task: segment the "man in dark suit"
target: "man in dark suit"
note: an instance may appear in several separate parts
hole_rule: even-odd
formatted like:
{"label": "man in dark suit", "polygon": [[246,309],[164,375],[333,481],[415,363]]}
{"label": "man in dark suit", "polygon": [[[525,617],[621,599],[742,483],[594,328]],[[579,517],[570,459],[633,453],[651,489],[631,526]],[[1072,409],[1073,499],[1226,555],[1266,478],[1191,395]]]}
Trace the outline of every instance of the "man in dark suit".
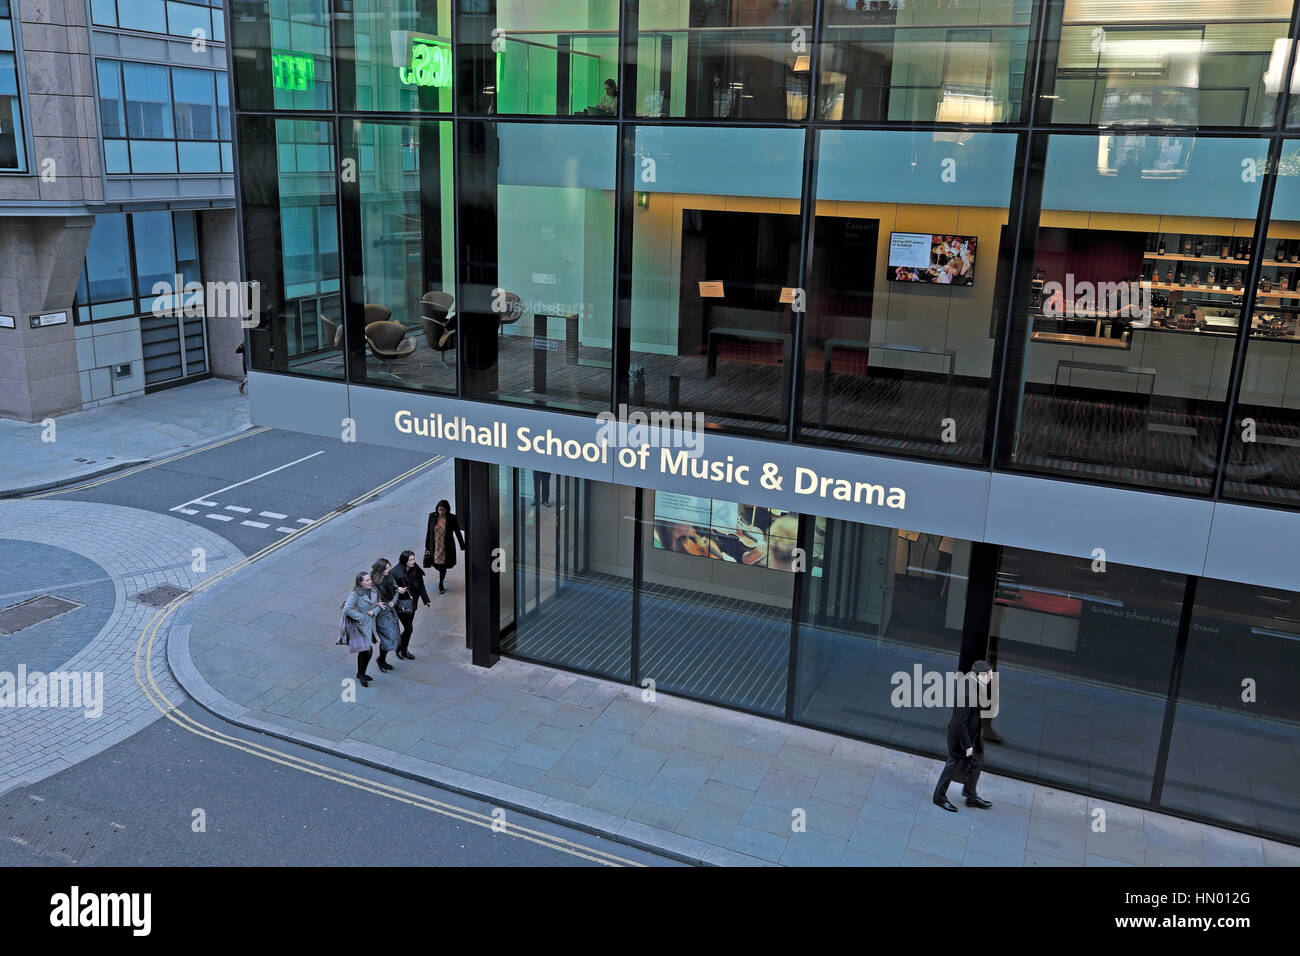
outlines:
{"label": "man in dark suit", "polygon": [[[963,794],[968,807],[989,808],[992,804],[978,796],[977,785],[983,762],[981,708],[973,680],[968,686],[965,706],[955,706],[947,728],[948,759],[942,771],[933,796],[934,804],[949,812],[957,812],[957,808],[947,798],[948,785],[957,777],[964,778]],[[980,660],[972,665],[970,673],[985,688],[992,681],[992,670],[987,662]]]}

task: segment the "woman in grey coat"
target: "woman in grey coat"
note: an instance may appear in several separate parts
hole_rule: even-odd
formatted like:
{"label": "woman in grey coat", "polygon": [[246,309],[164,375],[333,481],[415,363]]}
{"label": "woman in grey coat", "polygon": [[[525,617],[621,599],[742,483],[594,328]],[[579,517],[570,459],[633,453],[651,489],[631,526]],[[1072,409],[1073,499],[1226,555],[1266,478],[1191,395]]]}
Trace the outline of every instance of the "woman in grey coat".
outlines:
{"label": "woman in grey coat", "polygon": [[343,614],[356,626],[350,629],[348,642],[349,652],[357,654],[357,677],[362,686],[368,686],[372,679],[365,673],[372,654],[371,645],[376,642],[376,618],[379,611],[379,596],[373,585],[370,572],[360,572],[356,577],[353,588],[344,603]]}

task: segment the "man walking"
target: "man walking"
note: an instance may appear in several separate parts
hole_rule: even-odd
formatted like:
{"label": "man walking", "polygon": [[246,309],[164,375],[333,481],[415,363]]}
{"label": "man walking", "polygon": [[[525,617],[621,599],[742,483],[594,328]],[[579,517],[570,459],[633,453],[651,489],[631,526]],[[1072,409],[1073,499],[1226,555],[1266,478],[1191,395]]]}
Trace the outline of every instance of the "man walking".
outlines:
{"label": "man walking", "polygon": [[959,701],[954,708],[947,730],[948,759],[942,771],[933,795],[933,803],[948,812],[957,812],[957,808],[947,798],[948,785],[957,777],[964,778],[963,794],[968,807],[989,808],[992,804],[978,796],[977,785],[983,762],[981,709],[978,690],[983,691],[992,681],[992,670],[987,662],[980,660],[972,665],[970,674],[976,679],[968,682],[965,706]]}

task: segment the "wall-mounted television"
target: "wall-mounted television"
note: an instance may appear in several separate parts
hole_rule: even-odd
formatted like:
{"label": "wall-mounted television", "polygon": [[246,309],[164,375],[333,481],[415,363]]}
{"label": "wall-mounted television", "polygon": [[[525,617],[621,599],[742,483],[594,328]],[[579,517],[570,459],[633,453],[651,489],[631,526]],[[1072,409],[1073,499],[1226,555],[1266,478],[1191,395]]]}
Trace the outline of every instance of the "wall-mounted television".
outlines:
{"label": "wall-mounted television", "polygon": [[653,546],[658,549],[711,558],[716,560],[786,571],[797,571],[796,545],[800,515],[793,512],[678,493],[659,491],[655,493]]}
{"label": "wall-mounted television", "polygon": [[974,284],[977,237],[967,236],[893,232],[890,236],[887,276],[892,281],[967,286]]}

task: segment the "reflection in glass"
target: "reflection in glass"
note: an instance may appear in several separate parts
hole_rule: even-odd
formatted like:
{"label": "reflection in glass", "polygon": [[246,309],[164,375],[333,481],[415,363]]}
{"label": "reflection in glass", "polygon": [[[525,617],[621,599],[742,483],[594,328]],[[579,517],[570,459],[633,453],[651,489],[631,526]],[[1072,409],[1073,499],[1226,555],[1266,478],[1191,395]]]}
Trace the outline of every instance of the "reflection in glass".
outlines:
{"label": "reflection in glass", "polygon": [[335,151],[330,123],[315,121],[276,120],[246,116],[239,119],[242,203],[248,280],[260,283],[261,322],[251,333],[253,368],[341,378],[344,373],[342,307],[340,297]]}
{"label": "reflection in glass", "polygon": [[799,721],[930,752],[941,745],[951,711],[921,707],[896,707],[892,699],[895,672],[911,676],[918,664],[923,672],[955,670],[960,652],[970,543],[942,536],[817,517],[805,606],[800,615],[794,718]]}
{"label": "reflection in glass", "polygon": [[[653,535],[642,535],[643,581],[640,594],[639,679],[652,679],[658,688],[761,713],[784,716],[789,665],[792,602],[795,576],[785,570],[751,565],[686,549],[656,547]],[[660,493],[644,491],[644,516],[679,513],[683,503],[659,504]],[[740,506],[732,502],[728,514],[735,514]]]}
{"label": "reflection in glass", "polygon": [[325,110],[333,107],[331,72],[331,24],[328,0],[236,0],[231,9],[232,31],[230,46],[235,77],[234,86],[240,110]]}
{"label": "reflection in glass", "polygon": [[338,41],[341,100],[345,109],[411,112],[447,112],[451,109],[453,66],[449,27],[450,17],[444,0],[357,0],[347,16],[335,16]]}
{"label": "reflection in glass", "polygon": [[822,120],[940,122],[979,125],[1020,120],[1029,30],[1033,4],[1030,0],[968,0],[959,4],[867,3],[856,0],[825,0],[817,118]]}
{"label": "reflection in glass", "polygon": [[452,229],[453,193],[450,122],[386,123],[356,121],[345,125],[344,155],[357,162],[360,203],[359,245],[363,270],[362,300],[352,305],[363,321],[355,328],[351,370],[353,380],[455,393],[458,340]]}
{"label": "reflection in glass", "polygon": [[[513,499],[513,582],[502,587],[503,618],[506,601],[513,597],[515,629],[501,638],[502,652],[555,664],[626,681],[631,679],[632,592],[634,523],[613,517],[635,512],[635,488],[522,469],[515,471],[516,495]],[[503,538],[511,525],[502,523]]]}
{"label": "reflection in glass", "polygon": [[551,125],[483,122],[466,125],[461,141],[462,179],[460,230],[466,256],[461,286],[468,303],[459,320],[465,351],[468,396],[594,413],[610,407],[614,234],[615,129],[608,125]]}
{"label": "reflection in glass", "polygon": [[1003,548],[991,623],[988,659],[999,675],[999,712],[993,723],[1006,745],[998,747],[999,766],[1088,792],[1110,794],[1143,803],[1150,798],[1186,581],[1178,575],[1108,563],[1105,575],[1094,572],[1091,560]]}
{"label": "reflection in glass", "polygon": [[634,37],[636,56],[630,116],[800,120],[807,116],[810,75],[813,9],[815,0],[777,0],[761,4],[740,0],[693,0],[689,3],[639,4]]}
{"label": "reflection in glass", "polygon": [[[1269,681],[1262,676],[1295,674],[1300,666],[1300,594],[1202,578],[1199,583],[1179,687],[1165,780],[1160,802],[1165,807],[1225,821],[1253,830],[1271,831],[1292,840],[1300,839],[1300,808],[1294,796],[1300,788],[1300,765],[1295,756],[1300,745],[1300,708],[1289,681]],[[1251,694],[1243,690],[1243,680],[1253,676]]]}
{"label": "reflection in glass", "polygon": [[805,374],[801,434],[807,439],[877,447],[884,451],[976,461],[983,458],[994,354],[1001,325],[994,313],[1005,297],[1009,269],[1002,256],[1017,138],[1011,134],[833,130],[819,133],[814,252],[805,323]]}
{"label": "reflection in glass", "polygon": [[710,426],[772,434],[785,432],[788,421],[800,231],[799,216],[803,134],[800,130],[638,127],[628,182],[638,192],[632,218],[631,298],[623,313],[629,317],[630,366],[619,372],[629,407],[705,413]]}
{"label": "reflection in glass", "polygon": [[1009,459],[1026,468],[1206,494],[1213,484],[1245,279],[1254,253],[1250,247],[1262,178],[1242,175],[1244,157],[1264,167],[1267,149],[1264,141],[1108,133],[1100,136],[1052,136],[1049,143],[1028,316],[1020,316],[1011,350],[1023,349],[1022,392],[1005,409],[1020,408]]}
{"label": "reflection in glass", "polygon": [[1300,458],[1295,451],[1300,442],[1300,326],[1300,144],[1290,140],[1283,145],[1265,246],[1261,251],[1261,270],[1239,389],[1235,420],[1230,429],[1223,490],[1225,495],[1293,505],[1300,501]]}
{"label": "reflection in glass", "polygon": [[1064,0],[1055,76],[1046,77],[1048,88],[1044,91],[1051,122],[1107,125],[1260,127],[1274,122],[1292,9],[1292,0],[1159,0]]}
{"label": "reflection in glass", "polygon": [[467,76],[468,110],[477,113],[609,117],[618,115],[619,0],[529,0],[524,4],[500,2],[491,5],[495,10],[463,11],[458,26],[462,76]]}

